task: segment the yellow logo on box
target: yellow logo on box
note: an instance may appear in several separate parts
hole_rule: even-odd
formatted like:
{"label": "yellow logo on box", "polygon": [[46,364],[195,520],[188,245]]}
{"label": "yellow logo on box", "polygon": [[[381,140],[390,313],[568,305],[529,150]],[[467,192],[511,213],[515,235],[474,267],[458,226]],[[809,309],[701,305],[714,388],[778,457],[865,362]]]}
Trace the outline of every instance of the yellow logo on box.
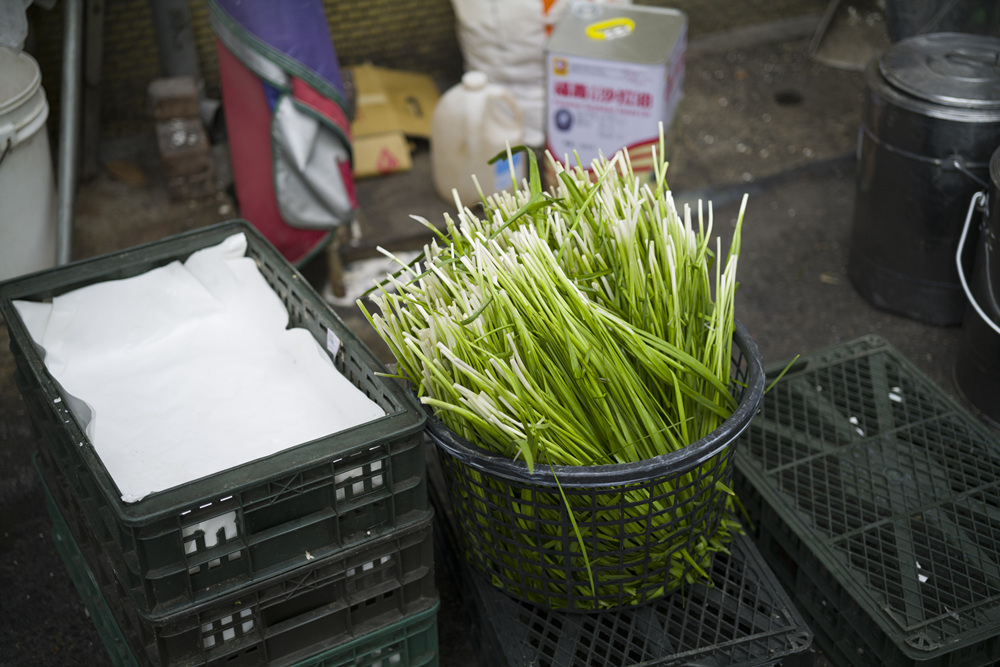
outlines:
{"label": "yellow logo on box", "polygon": [[567,75],[569,71],[569,63],[567,59],[557,57],[552,59],[552,69],[554,75],[563,76]]}

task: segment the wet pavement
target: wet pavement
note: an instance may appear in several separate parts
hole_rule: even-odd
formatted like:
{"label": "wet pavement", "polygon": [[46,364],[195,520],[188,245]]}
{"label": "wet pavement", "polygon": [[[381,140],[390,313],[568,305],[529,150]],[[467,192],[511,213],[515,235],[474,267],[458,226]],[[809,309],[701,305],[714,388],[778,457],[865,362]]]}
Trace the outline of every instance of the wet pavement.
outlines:
{"label": "wet pavement", "polygon": [[[962,329],[933,327],[874,309],[851,287],[846,271],[855,183],[855,149],[864,83],[860,72],[819,64],[807,52],[818,18],[810,16],[768,25],[767,29],[707,36],[690,42],[684,98],[674,130],[676,141],[667,178],[680,201],[712,200],[717,228],[724,237],[735,221],[743,194],[749,195],[740,262],[737,315],[753,335],[767,364],[869,334],[885,337],[949,394],[956,395],[951,375]],[[3,325],[0,336],[0,665],[109,664],[108,656],[49,539],[50,524],[31,458],[38,441],[13,380],[13,365]],[[227,194],[203,203],[175,203],[168,200],[147,138],[109,143],[102,160],[118,165],[81,187],[78,195],[74,258],[91,256],[237,216],[238,211]],[[345,246],[343,256],[348,263],[373,255],[376,244],[399,249],[417,247],[424,237],[410,213],[437,220],[452,207],[432,194],[426,149],[419,148],[411,172],[357,183],[362,207],[357,236]],[[440,570],[439,650],[442,665],[475,665],[477,652],[453,577]],[[337,312],[388,363],[391,359],[354,307],[342,307]],[[812,651],[802,661],[820,666],[826,662],[822,656]],[[313,272],[321,289],[323,271]]]}

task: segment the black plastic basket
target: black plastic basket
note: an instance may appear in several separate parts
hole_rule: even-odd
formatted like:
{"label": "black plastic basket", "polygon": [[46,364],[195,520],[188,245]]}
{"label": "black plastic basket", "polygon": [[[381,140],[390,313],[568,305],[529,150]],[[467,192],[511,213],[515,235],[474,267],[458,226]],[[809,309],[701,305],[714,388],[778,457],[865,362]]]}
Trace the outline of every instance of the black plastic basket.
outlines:
{"label": "black plastic basket", "polygon": [[803,356],[763,401],[761,411],[743,438],[737,458],[737,491],[755,524],[758,546],[814,630],[817,643],[836,664],[873,666],[969,667],[1000,664],[1000,440],[883,339],[870,336]]}
{"label": "black plastic basket", "polygon": [[[40,454],[62,474],[138,610],[163,617],[189,605],[210,600],[252,583],[308,564],[307,553],[318,559],[425,520],[430,514],[427,496],[423,442],[425,415],[410,393],[400,384],[378,375],[386,368],[275,248],[250,224],[238,219],[118,252],[15,278],[0,284],[0,311],[7,322],[16,380],[33,423],[42,434]],[[77,402],[54,380],[12,301],[19,299],[42,301],[94,283],[132,277],[174,261],[185,261],[193,252],[220,243],[237,232],[247,236],[247,253],[289,312],[289,325],[306,329],[326,351],[338,370],[386,412],[383,417],[148,496],[135,503],[126,503],[86,433],[84,419],[70,407]],[[206,535],[202,527],[223,518],[232,523],[233,534]]]}
{"label": "black plastic basket", "polygon": [[[442,451],[442,465],[466,558],[480,574],[514,597],[552,609],[589,611],[641,604],[664,595],[667,582],[684,580],[696,570],[684,553],[705,555],[704,542],[715,535],[725,514],[729,496],[722,487],[731,488],[734,444],[756,413],[763,395],[764,374],[758,348],[744,327],[737,322],[733,349],[731,389],[739,407],[716,431],[678,451],[635,464],[537,467],[531,474],[524,463],[488,452],[462,439],[435,418],[428,419],[428,433]],[[627,508],[646,517],[642,523],[627,519],[607,520],[610,511]],[[581,534],[593,537],[586,540],[587,558],[582,558],[574,521]],[[651,553],[661,541],[672,544],[654,560]],[[617,562],[591,565],[598,558],[606,558]],[[590,573],[599,584],[594,591],[590,585]],[[672,484],[674,491],[665,494],[663,484]],[[557,526],[558,538],[552,536],[551,525]],[[636,495],[646,496],[637,503]]]}

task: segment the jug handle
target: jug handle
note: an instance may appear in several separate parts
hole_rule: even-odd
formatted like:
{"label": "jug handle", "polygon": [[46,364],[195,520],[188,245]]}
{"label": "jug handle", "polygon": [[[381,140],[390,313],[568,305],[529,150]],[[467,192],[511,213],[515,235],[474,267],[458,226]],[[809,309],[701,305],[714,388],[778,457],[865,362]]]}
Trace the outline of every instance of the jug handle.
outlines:
{"label": "jug handle", "polygon": [[[484,117],[497,114],[497,105],[502,104],[506,110],[511,112],[514,120],[517,125],[523,127],[523,120],[521,112],[517,102],[517,98],[505,88],[500,88],[489,95],[484,104],[483,109],[483,113]],[[482,127],[487,127],[490,123],[484,123]],[[481,138],[485,142],[486,138]],[[513,167],[511,171],[513,174]]]}
{"label": "jug handle", "polygon": [[956,262],[958,277],[968,300],[976,312],[988,326],[1000,335],[1000,327],[988,316],[984,312],[973,295],[965,277],[962,258],[965,242],[971,220],[976,207],[987,202],[987,196],[985,192],[978,192],[973,194],[956,252]]}
{"label": "jug handle", "polygon": [[[462,123],[462,131],[467,143],[469,156],[475,156],[479,155],[479,147],[481,139],[480,134],[480,128],[476,126],[475,121],[480,120],[473,117],[477,114],[463,114]],[[479,110],[480,114],[485,113],[485,104]],[[484,185],[477,182],[476,187],[481,189]]]}

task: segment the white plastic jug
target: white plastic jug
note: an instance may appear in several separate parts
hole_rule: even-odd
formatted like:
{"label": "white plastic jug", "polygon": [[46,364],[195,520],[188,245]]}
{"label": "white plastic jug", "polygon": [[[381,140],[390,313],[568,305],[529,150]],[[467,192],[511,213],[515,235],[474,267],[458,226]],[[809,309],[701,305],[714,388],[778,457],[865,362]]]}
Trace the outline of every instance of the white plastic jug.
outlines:
{"label": "white plastic jug", "polygon": [[492,165],[488,162],[500,152],[523,143],[524,131],[521,114],[514,96],[503,86],[490,83],[484,73],[477,71],[465,72],[460,84],[452,87],[441,96],[435,108],[432,118],[430,156],[433,181],[437,193],[447,201],[454,202],[453,190],[457,191],[463,205],[473,205],[480,200],[473,175],[477,180],[485,195],[512,188],[512,173],[519,183],[525,174],[526,158],[523,153],[514,153],[512,166],[506,159]]}
{"label": "white plastic jug", "polygon": [[0,280],[51,267],[56,264],[56,198],[48,137],[45,128],[49,110],[37,63],[27,54],[0,45]]}

